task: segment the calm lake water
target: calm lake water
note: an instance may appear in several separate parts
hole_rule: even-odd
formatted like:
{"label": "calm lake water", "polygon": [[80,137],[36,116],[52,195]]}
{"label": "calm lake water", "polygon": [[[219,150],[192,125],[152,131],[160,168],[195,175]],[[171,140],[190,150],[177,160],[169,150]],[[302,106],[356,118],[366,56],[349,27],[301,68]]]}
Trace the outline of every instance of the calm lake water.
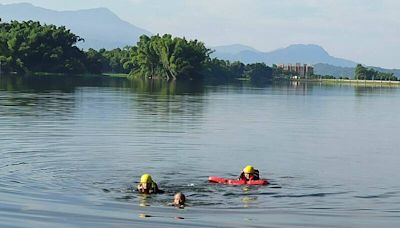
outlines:
{"label": "calm lake water", "polygon": [[[25,78],[0,76],[0,226],[67,227],[73,226],[196,227],[400,227],[400,221],[400,117],[400,88],[292,83],[284,83],[255,87],[245,83],[230,85],[209,85],[130,81],[123,79],[99,78],[71,78],[47,77]],[[272,185],[259,187],[227,186],[207,183],[207,177],[211,175],[235,178],[246,164],[253,164]],[[133,190],[143,172],[150,172],[165,194],[146,197],[138,194]],[[183,210],[167,206],[176,191],[185,192],[189,205]]]}

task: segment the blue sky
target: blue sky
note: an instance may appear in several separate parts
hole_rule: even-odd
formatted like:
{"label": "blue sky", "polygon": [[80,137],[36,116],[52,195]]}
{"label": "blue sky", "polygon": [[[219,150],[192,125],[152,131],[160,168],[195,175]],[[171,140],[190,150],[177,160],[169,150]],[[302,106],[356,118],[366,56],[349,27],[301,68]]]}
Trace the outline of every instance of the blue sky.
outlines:
{"label": "blue sky", "polygon": [[[253,0],[93,0],[24,0],[35,5],[56,10],[72,10],[99,7],[105,7],[110,9],[123,19],[135,25],[146,29],[154,33],[166,33],[200,39],[210,46],[222,45],[238,43],[248,45],[260,50],[267,51],[298,43],[311,43],[321,45],[332,55],[349,59],[369,65],[379,66],[391,68],[400,68],[400,62],[398,56],[400,52],[400,1],[395,0]],[[0,0],[0,3],[9,3],[22,2],[21,0]]]}

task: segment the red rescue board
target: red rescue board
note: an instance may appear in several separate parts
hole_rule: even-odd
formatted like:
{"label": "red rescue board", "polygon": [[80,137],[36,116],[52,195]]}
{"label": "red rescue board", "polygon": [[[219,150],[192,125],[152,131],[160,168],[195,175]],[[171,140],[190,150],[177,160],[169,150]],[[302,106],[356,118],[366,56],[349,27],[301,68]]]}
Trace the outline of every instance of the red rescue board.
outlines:
{"label": "red rescue board", "polygon": [[246,180],[239,180],[227,179],[215,176],[210,176],[208,179],[209,182],[216,183],[232,185],[266,185],[270,183],[265,179],[255,180],[244,181]]}

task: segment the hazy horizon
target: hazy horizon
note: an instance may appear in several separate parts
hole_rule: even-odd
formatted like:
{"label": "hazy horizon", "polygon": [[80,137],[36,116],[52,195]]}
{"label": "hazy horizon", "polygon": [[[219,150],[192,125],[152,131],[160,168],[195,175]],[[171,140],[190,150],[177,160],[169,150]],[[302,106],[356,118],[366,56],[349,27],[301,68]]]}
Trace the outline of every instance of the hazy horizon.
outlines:
{"label": "hazy horizon", "polygon": [[170,33],[177,36],[184,36],[201,40],[209,46],[240,44],[250,46],[262,51],[269,51],[295,44],[316,44],[322,46],[333,56],[348,59],[368,65],[389,68],[400,68],[396,54],[400,52],[400,45],[397,38],[400,34],[400,19],[397,15],[397,11],[400,7],[400,2],[392,0],[375,1],[369,0],[364,1],[358,0],[347,1],[343,0],[334,1],[300,0],[263,1],[259,0],[246,1],[242,0],[220,0],[216,2],[209,0],[198,1],[192,0],[182,0],[168,1],[154,0],[150,1],[140,0],[116,0],[111,2],[104,0],[97,1],[93,0],[80,1],[76,0],[56,0],[0,0],[0,4],[18,3],[25,2],[45,8],[56,10],[75,10],[102,7],[108,8],[121,18],[132,24],[155,33]]}

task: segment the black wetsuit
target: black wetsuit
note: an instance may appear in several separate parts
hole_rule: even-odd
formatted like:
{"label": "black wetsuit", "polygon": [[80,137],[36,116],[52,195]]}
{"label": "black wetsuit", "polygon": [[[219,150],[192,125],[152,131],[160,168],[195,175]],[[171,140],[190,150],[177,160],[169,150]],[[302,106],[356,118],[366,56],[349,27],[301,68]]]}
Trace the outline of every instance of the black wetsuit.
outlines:
{"label": "black wetsuit", "polygon": [[[157,184],[154,182],[153,181],[149,190],[149,193],[148,194],[163,193],[164,193],[164,191],[159,189]],[[140,191],[140,188],[138,186],[138,191],[141,192],[143,191]]]}

